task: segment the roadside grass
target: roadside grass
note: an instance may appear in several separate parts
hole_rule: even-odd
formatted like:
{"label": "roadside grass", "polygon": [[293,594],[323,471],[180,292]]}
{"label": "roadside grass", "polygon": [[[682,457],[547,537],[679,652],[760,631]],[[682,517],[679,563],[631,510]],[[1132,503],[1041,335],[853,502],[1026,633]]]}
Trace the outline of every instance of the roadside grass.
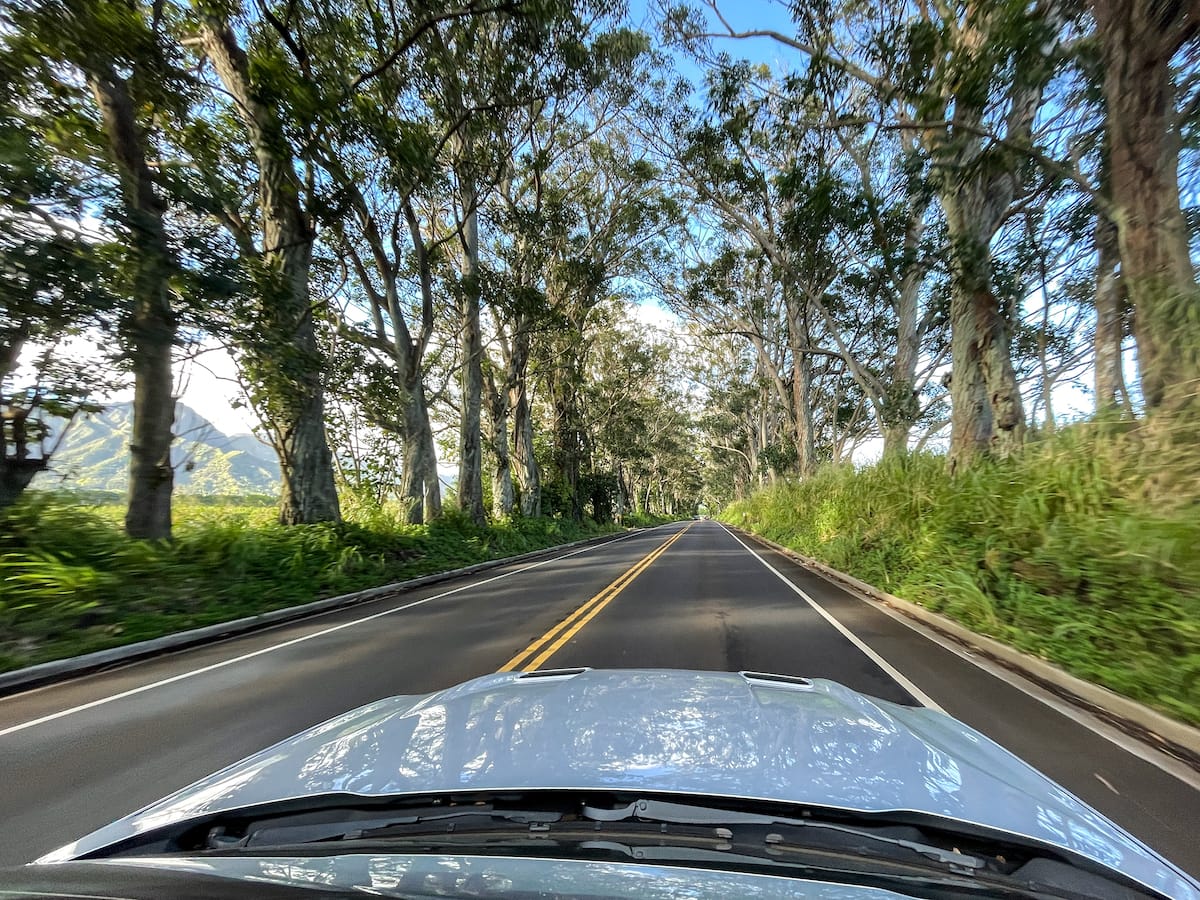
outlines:
{"label": "roadside grass", "polygon": [[950,479],[941,455],[917,454],[862,468],[827,468],[802,483],[778,485],[728,507],[720,517],[963,624],[1190,723],[1200,724],[1200,452],[1195,444],[1167,440],[1145,429],[1088,423],[1034,442],[1012,460],[985,463]]}
{"label": "roadside grass", "polygon": [[375,586],[620,530],[616,527],[551,519],[515,519],[479,527],[454,512],[423,527],[404,524],[392,508],[349,503],[345,522],[337,525],[278,526],[273,507],[201,504],[180,497],[175,506],[175,540],[169,544],[129,540],[121,530],[124,508],[117,504],[83,506],[76,495],[31,492],[15,506],[0,514],[0,672],[99,650]]}

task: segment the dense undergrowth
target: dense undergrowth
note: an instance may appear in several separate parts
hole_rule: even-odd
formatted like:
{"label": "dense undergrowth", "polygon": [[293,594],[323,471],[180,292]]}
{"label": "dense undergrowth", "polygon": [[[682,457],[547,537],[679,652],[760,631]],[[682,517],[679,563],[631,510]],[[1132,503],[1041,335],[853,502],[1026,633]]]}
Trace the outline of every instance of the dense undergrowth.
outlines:
{"label": "dense undergrowth", "polygon": [[1080,425],[1030,445],[1018,458],[980,465],[950,479],[942,456],[921,453],[859,469],[830,467],[803,483],[779,485],[727,508],[720,517],[902,597],[1057,664],[1080,677],[1099,683],[1192,723],[1200,724],[1200,450],[1187,442],[1159,440],[1145,432]]}
{"label": "dense undergrowth", "polygon": [[0,671],[97,650],[496,558],[514,555],[618,529],[553,519],[517,519],[480,528],[452,513],[427,526],[406,526],[386,507],[351,508],[343,524],[282,527],[274,523],[275,509],[261,506],[213,506],[177,502],[175,540],[170,544],[132,541],[121,530],[122,507],[115,505],[81,507],[78,497],[33,493],[0,515]]}

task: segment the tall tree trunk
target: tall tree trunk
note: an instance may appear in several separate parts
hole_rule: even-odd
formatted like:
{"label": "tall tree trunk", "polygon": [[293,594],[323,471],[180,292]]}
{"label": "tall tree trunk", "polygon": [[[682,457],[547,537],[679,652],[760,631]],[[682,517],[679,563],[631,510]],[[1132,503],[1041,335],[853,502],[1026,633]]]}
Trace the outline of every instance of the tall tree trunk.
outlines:
{"label": "tall tree trunk", "polygon": [[577,425],[577,410],[573,385],[559,385],[563,392],[555,399],[555,436],[556,442],[555,453],[558,473],[570,507],[568,511],[572,518],[578,521],[582,520],[583,514],[582,500],[579,494],[579,484],[581,468],[581,450]]}
{"label": "tall tree trunk", "polygon": [[204,50],[245,123],[259,171],[259,206],[262,216],[264,277],[254,327],[247,330],[243,351],[264,394],[264,407],[284,481],[278,518],[282,524],[299,524],[341,519],[324,417],[323,361],[319,350],[308,284],[314,236],[301,204],[300,187],[291,150],[274,105],[262,99],[252,77],[248,59],[227,22],[211,16],[203,16],[200,38]]}
{"label": "tall tree trunk", "polygon": [[437,456],[433,433],[428,413],[428,407],[422,387],[422,401],[421,406],[423,413],[420,425],[419,433],[423,448],[422,459],[423,503],[425,521],[432,521],[442,515],[442,505],[440,476],[437,469]]}
{"label": "tall tree trunk", "polygon": [[910,205],[906,226],[904,248],[906,261],[896,305],[897,327],[897,347],[892,363],[892,371],[883,405],[883,453],[885,457],[907,453],[910,435],[920,413],[916,387],[916,375],[920,352],[919,309],[919,296],[924,274],[918,255],[919,246],[924,227],[923,220],[926,204],[922,203]]}
{"label": "tall tree trunk", "polygon": [[97,66],[88,80],[100,112],[108,148],[118,172],[124,216],[130,230],[134,261],[134,306],[124,330],[130,345],[132,367],[135,379],[132,434],[130,444],[130,481],[125,529],[132,538],[163,541],[171,537],[173,470],[170,454],[175,405],[173,390],[172,353],[176,326],[170,298],[170,278],[176,266],[166,236],[163,219],[166,206],[155,190],[154,177],[146,161],[144,136],[137,124],[134,104],[127,83],[106,66]]}
{"label": "tall tree trunk", "polygon": [[426,447],[421,423],[428,421],[424,406],[423,389],[406,392],[402,413],[403,428],[402,441],[403,467],[401,472],[400,493],[406,523],[421,524],[426,521],[424,506],[425,487],[424,480],[427,464],[425,459]]}
{"label": "tall tree trunk", "polygon": [[521,514],[528,518],[541,516],[541,474],[534,451],[533,436],[533,425],[528,392],[529,388],[528,369],[532,339],[532,323],[527,315],[518,314],[505,362],[507,402],[512,415],[512,460],[515,465],[515,479],[520,491]]}
{"label": "tall tree trunk", "polygon": [[[949,377],[952,415],[951,440],[948,455],[949,470],[952,474],[967,466],[975,458],[986,453],[991,444],[993,433],[992,411],[981,367],[978,362],[974,329],[969,327],[970,317],[960,311],[957,320],[964,324],[951,330],[951,343],[952,369]],[[951,297],[952,307],[964,299],[957,290]]]}
{"label": "tall tree trunk", "polygon": [[1094,342],[1095,364],[1095,406],[1097,415],[1115,411],[1128,412],[1124,408],[1125,388],[1122,352],[1125,333],[1124,323],[1125,291],[1118,269],[1120,262],[1117,231],[1116,226],[1102,213],[1098,213],[1095,230],[1097,253],[1096,284],[1095,289],[1096,325]]}
{"label": "tall tree trunk", "polygon": [[460,301],[460,336],[463,364],[461,382],[462,396],[461,401],[458,491],[458,505],[475,523],[482,524],[486,521],[482,481],[482,400],[483,384],[482,363],[483,353],[480,314],[480,282],[476,198],[468,191],[463,203],[467,211],[463,229],[464,253],[463,289]]}
{"label": "tall tree trunk", "polygon": [[495,468],[492,481],[493,497],[493,515],[498,518],[506,518],[511,516],[515,508],[515,495],[508,439],[508,420],[506,415],[501,419],[492,419],[492,448],[496,456]]}
{"label": "tall tree trunk", "polygon": [[431,521],[441,514],[441,498],[436,455],[423,378],[419,369],[412,369],[417,364],[411,356],[407,361],[409,368],[403,381],[401,393],[402,401],[400,428],[403,459],[399,491],[406,523],[419,524]]}
{"label": "tall tree trunk", "polygon": [[[584,348],[580,345],[580,330],[571,324],[557,332],[549,350],[553,361],[547,374],[546,386],[553,417],[552,433],[553,449],[550,460],[551,474],[548,480],[555,493],[560,493],[568,507],[557,511],[566,512],[578,522],[583,518],[583,503],[579,493],[583,450],[578,391],[583,379],[582,373]],[[552,499],[557,503],[559,498],[552,495]]]}
{"label": "tall tree trunk", "polygon": [[812,360],[808,353],[810,342],[808,317],[803,300],[794,296],[795,292],[790,286],[784,285],[789,295],[787,302],[789,347],[792,358],[791,383],[790,388],[793,425],[797,456],[797,470],[801,477],[809,476],[816,468],[812,399]]}
{"label": "tall tree trunk", "polygon": [[[983,106],[976,96],[974,78],[957,75],[946,81],[955,88],[942,98],[942,113],[954,121],[949,129],[933,129],[923,139],[932,156],[939,198],[945,213],[953,273],[950,325],[952,333],[952,378],[951,443],[948,464],[953,472],[983,453],[1007,454],[1023,445],[1026,425],[1020,388],[1012,362],[1010,326],[993,285],[991,244],[1023,189],[1022,162],[1017,152],[989,153],[981,134],[985,119]],[[1012,71],[1000,65],[986,77],[1006,80],[988,85],[994,93],[1007,94],[1003,136],[1010,148],[1030,144],[1046,84],[1054,69],[1049,57],[1055,45],[1046,43],[1034,53],[1017,53]],[[999,6],[989,0],[967,0],[958,28],[958,50],[964,58],[978,57],[980,47],[1003,37],[995,29],[1007,27]],[[1055,37],[1062,26],[1063,5],[1051,3],[1028,8]],[[978,404],[981,398],[989,410],[985,417]]]}
{"label": "tall tree trunk", "polygon": [[517,465],[516,472],[520,493],[522,515],[526,517],[540,517],[542,513],[541,500],[541,473],[534,451],[532,418],[526,381],[522,380],[513,390],[515,394],[513,401],[513,457]]}
{"label": "tall tree trunk", "polygon": [[497,386],[493,367],[489,365],[487,373],[488,391],[489,446],[495,460],[492,476],[492,510],[494,518],[505,518],[512,515],[516,503],[509,445],[509,393],[504,384]]}
{"label": "tall tree trunk", "polygon": [[1189,253],[1188,230],[1179,199],[1178,166],[1182,141],[1177,122],[1170,62],[1177,51],[1200,32],[1200,6],[1193,2],[1169,3],[1158,0],[1093,0],[1102,54],[1107,111],[1106,122],[1111,164],[1111,216],[1118,229],[1122,275],[1133,310],[1142,392],[1146,409],[1200,410],[1200,295]]}
{"label": "tall tree trunk", "polygon": [[1019,384],[1012,364],[1009,327],[991,283],[990,241],[1000,217],[998,212],[985,216],[985,208],[1008,207],[1012,194],[1002,197],[992,196],[992,189],[979,182],[979,175],[972,175],[954,191],[942,195],[949,236],[953,247],[954,277],[950,307],[952,373],[951,390],[951,441],[948,464],[954,472],[978,456],[996,451],[1005,456],[1024,442],[1025,418]]}
{"label": "tall tree trunk", "polygon": [[510,482],[515,479],[521,494],[521,515],[530,519],[541,515],[541,472],[533,448],[533,418],[529,409],[529,355],[533,340],[533,320],[528,312],[517,312],[510,339],[503,327],[498,329],[504,355],[504,399],[512,420],[512,451],[510,457]]}

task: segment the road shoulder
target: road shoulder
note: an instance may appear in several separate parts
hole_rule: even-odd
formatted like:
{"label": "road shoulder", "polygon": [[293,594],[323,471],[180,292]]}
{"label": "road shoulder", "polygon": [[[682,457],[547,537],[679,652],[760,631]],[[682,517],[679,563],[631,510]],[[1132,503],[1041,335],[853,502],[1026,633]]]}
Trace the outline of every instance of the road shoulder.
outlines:
{"label": "road shoulder", "polygon": [[519,555],[489,560],[456,569],[322,599],[315,601],[95,652],[48,662],[0,674],[0,698],[85,675],[187,649],[214,643],[268,628],[406,593],[427,586],[482,572],[533,561],[567,550],[599,546],[628,538],[651,528],[607,534],[544,548]]}
{"label": "road shoulder", "polygon": [[822,578],[977,666],[1040,699],[1047,695],[1073,707],[1080,714],[1094,717],[1098,726],[1104,726],[1105,736],[1114,729],[1130,740],[1140,742],[1144,749],[1168,759],[1168,771],[1187,771],[1200,788],[1200,730],[1168,717],[1129,698],[1079,678],[1044,660],[1030,655],[987,636],[980,635],[946,617],[884,591],[764,537],[729,525],[725,527],[817,573]]}

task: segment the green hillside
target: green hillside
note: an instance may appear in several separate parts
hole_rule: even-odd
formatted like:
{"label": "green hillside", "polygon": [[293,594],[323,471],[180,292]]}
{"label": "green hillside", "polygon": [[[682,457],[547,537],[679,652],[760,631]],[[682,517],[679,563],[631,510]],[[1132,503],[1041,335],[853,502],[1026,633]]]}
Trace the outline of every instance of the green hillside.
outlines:
{"label": "green hillside", "polygon": [[[201,495],[277,494],[279,485],[279,470],[273,452],[251,435],[227,435],[186,405],[178,404],[174,432],[177,436],[172,452],[177,490],[183,493]],[[37,476],[34,488],[102,491],[123,493],[128,487],[128,446],[132,423],[132,409],[129,403],[108,406],[103,412],[80,418],[69,427],[63,445],[54,456],[49,471]],[[52,425],[54,433],[65,424],[60,422]]]}

